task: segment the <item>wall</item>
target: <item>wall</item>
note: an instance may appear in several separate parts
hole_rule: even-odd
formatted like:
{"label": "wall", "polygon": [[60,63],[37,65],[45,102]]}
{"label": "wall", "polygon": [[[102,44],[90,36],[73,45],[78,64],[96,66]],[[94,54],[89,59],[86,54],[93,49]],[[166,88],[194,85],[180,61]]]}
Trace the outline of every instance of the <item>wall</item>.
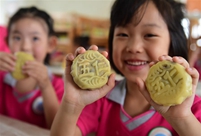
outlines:
{"label": "wall", "polygon": [[[110,9],[112,4],[115,1],[113,0],[0,0],[0,25],[5,25],[7,22],[8,17],[14,13],[19,7],[24,6],[29,6],[34,5],[45,10],[49,12],[75,12],[80,14],[85,15],[92,17],[99,18],[109,18]],[[200,0],[176,0],[188,4],[188,9],[192,11],[193,11],[194,8],[196,8],[200,9],[201,7]],[[199,15],[201,14],[200,12]]]}
{"label": "wall", "polygon": [[187,3],[187,9],[190,11],[198,10],[201,11],[201,0],[188,0]]}
{"label": "wall", "polygon": [[0,0],[0,25],[5,25],[7,22],[8,17],[14,13],[19,7],[30,6],[34,5],[49,12],[49,13],[54,12],[61,12],[78,13],[82,15],[86,15],[90,17],[100,18],[105,19],[105,18],[109,18],[110,9],[112,4],[114,0]]}

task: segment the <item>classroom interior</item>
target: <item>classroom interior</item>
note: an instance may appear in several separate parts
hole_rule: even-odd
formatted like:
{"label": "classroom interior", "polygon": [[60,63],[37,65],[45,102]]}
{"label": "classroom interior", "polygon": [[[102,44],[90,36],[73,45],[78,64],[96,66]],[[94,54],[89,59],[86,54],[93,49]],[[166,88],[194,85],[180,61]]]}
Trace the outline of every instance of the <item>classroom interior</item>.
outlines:
{"label": "classroom interior", "polygon": [[[67,53],[73,52],[78,46],[82,46],[86,48],[93,44],[98,45],[100,50],[108,50],[108,33],[110,24],[109,19],[110,9],[114,0],[73,0],[60,0],[56,1],[48,0],[1,0],[0,5],[0,25],[6,26],[9,18],[18,8],[22,7],[31,6],[35,6],[46,11],[53,17],[54,21],[54,28],[56,32],[57,38],[57,46],[52,55],[50,63],[55,73],[60,74],[64,65],[64,58]],[[186,4],[187,9],[186,16],[182,23],[183,26],[189,41],[189,55],[191,55],[199,49],[201,45],[201,7],[200,0],[177,0]]]}

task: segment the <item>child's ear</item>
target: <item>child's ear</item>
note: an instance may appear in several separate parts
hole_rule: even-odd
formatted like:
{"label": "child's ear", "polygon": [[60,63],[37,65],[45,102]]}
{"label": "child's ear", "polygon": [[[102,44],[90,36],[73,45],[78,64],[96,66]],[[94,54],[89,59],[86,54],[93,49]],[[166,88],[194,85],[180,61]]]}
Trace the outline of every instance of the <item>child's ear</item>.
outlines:
{"label": "child's ear", "polygon": [[48,53],[52,53],[56,48],[57,44],[57,37],[56,36],[52,36],[49,38],[49,42],[48,51],[47,49]]}

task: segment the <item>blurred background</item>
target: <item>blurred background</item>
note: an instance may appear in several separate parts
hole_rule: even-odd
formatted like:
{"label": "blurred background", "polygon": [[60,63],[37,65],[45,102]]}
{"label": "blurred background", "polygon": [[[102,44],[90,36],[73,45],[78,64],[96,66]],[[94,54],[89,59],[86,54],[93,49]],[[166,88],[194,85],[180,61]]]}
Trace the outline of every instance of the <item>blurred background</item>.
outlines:
{"label": "blurred background", "polygon": [[[57,34],[58,40],[57,47],[54,53],[55,54],[52,61],[52,65],[60,65],[64,57],[68,52],[72,52],[78,46],[82,46],[86,48],[90,45],[94,44],[98,45],[101,49],[107,50],[108,45],[107,41],[109,24],[109,19],[110,9],[114,0],[0,0],[0,25],[7,27],[6,26],[7,22],[10,16],[18,10],[18,8],[30,6],[35,6],[48,12],[53,18],[55,22],[55,29]],[[197,59],[192,59],[192,64],[194,64],[193,60],[194,61],[201,57],[200,53],[201,41],[201,0],[177,0],[186,4],[187,9],[186,16],[182,23],[183,26],[189,41],[189,55],[194,57]]]}

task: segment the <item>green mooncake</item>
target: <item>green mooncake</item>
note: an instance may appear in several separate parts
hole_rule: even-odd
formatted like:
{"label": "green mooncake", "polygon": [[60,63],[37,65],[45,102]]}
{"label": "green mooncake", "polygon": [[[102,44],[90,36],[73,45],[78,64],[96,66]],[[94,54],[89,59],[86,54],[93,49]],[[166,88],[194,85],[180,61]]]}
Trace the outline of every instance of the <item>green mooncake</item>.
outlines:
{"label": "green mooncake", "polygon": [[34,60],[34,57],[30,54],[23,52],[18,52],[15,54],[17,58],[16,63],[15,69],[11,74],[13,77],[14,78],[17,80],[19,80],[23,79],[27,77],[27,75],[22,72],[22,67],[25,63],[25,62],[30,60]]}
{"label": "green mooncake", "polygon": [[145,82],[146,84],[147,90],[148,90],[153,101],[160,105],[169,106],[181,104],[186,98],[192,95],[192,79],[190,75],[185,71],[185,68],[181,65],[177,63],[165,60],[166,61],[160,61],[151,67],[149,71],[148,76]]}
{"label": "green mooncake", "polygon": [[101,87],[105,85],[106,84],[111,73],[111,67],[109,62],[102,54],[97,51],[91,50],[87,50],[85,53],[81,54],[80,54],[75,58],[71,67],[71,74],[75,83],[82,89],[96,89]]}

